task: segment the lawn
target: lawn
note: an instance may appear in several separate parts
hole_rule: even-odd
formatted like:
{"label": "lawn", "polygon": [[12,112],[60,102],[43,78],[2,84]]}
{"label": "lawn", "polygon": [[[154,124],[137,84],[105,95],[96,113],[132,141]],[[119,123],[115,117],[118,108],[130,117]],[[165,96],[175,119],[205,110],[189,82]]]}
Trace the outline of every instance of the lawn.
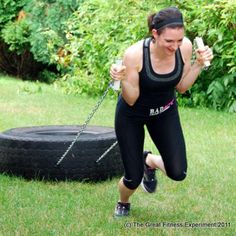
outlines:
{"label": "lawn", "polygon": [[[21,178],[0,175],[0,235],[120,235],[235,235],[236,211],[235,175],[236,157],[236,115],[223,112],[218,112],[207,109],[200,109],[180,108],[180,114],[186,141],[188,158],[188,176],[184,182],[175,182],[167,178],[162,173],[158,172],[159,187],[156,194],[146,194],[140,187],[131,199],[132,208],[131,216],[124,219],[113,219],[113,211],[118,197],[117,186],[118,178],[96,183],[87,183],[75,181],[55,182],[48,182],[32,180],[25,180]],[[0,81],[0,132],[15,127],[46,125],[60,125],[83,124],[88,115],[98,99],[84,96],[65,95],[57,86],[26,82],[1,76]],[[113,126],[116,101],[107,97],[94,117],[91,121],[90,125]],[[147,135],[144,147],[156,153],[155,148]]]}

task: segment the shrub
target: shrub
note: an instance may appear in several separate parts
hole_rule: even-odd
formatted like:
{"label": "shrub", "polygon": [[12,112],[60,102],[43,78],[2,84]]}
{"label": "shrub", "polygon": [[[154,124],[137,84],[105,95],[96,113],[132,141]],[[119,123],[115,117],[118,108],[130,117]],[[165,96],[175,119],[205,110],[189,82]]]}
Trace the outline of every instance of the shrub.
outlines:
{"label": "shrub", "polygon": [[20,11],[21,18],[19,17],[13,21],[6,23],[2,30],[1,35],[3,39],[2,40],[0,48],[0,69],[7,73],[18,77],[19,78],[30,80],[37,80],[39,71],[47,67],[47,65],[43,65],[43,63],[37,62],[34,58],[33,54],[30,51],[30,41],[29,36],[31,32],[29,27],[29,23],[25,17],[24,11]]}
{"label": "shrub", "polygon": [[34,79],[41,70],[45,70],[40,74],[40,78],[44,81],[51,81],[51,79],[46,79],[45,75],[53,74],[49,71],[46,74],[45,69],[50,69],[49,65],[51,64],[51,52],[56,53],[58,49],[65,44],[66,40],[63,23],[77,7],[80,1],[78,0],[24,0],[19,1],[9,0],[5,0],[5,2],[0,4],[0,12],[6,11],[7,18],[0,16],[0,22],[2,43],[0,59],[1,63],[0,68],[6,72],[20,77],[30,79],[28,78]]}
{"label": "shrub", "polygon": [[16,76],[19,78],[26,79],[37,80],[37,76],[39,71],[46,67],[43,65],[42,64],[35,61],[32,54],[26,49],[22,51],[20,55],[16,53],[9,50],[9,46],[5,43],[1,41],[0,42],[0,70],[1,70],[6,73],[9,74]]}
{"label": "shrub", "polygon": [[[125,49],[133,43],[147,35],[147,15],[157,11],[156,7],[162,7],[154,1],[144,1],[128,0],[121,4],[120,0],[86,0],[67,22],[67,38],[69,43],[64,47],[65,55],[64,60],[68,66],[68,71],[63,78],[68,82],[63,84],[68,92],[82,93],[86,93],[90,95],[97,95],[102,93],[110,80],[109,73],[109,67],[115,59],[123,54]],[[54,59],[58,61],[60,58],[56,55]]]}
{"label": "shrub", "polygon": [[[28,3],[31,0],[5,0],[0,2],[0,70],[7,73],[18,76],[21,75],[25,67],[26,73],[22,74],[26,74],[30,71],[24,66],[26,61],[29,62],[34,58],[30,55],[29,51],[25,50],[25,48],[21,46],[21,43],[25,44],[27,39],[25,37],[24,30],[26,25],[22,21],[18,26],[18,21],[21,17],[20,13],[24,5]],[[28,67],[35,68],[36,66],[33,61]],[[7,36],[6,42],[4,38],[6,34]],[[13,23],[11,26],[11,21]],[[19,38],[19,42],[18,40],[17,36]],[[34,75],[34,72],[31,73]],[[8,45],[12,43],[12,45]],[[16,52],[14,51],[16,48]]]}
{"label": "shrub", "polygon": [[27,18],[29,27],[31,32],[29,36],[29,40],[31,45],[30,50],[33,54],[35,59],[38,61],[49,64],[51,63],[51,54],[57,52],[67,41],[64,33],[65,29],[64,23],[77,8],[81,1],[71,0],[33,0],[25,6],[25,10],[29,16]]}
{"label": "shrub", "polygon": [[203,71],[199,79],[190,91],[190,98],[194,106],[200,105],[209,106],[219,110],[220,109],[226,109],[229,111],[236,111],[236,81],[235,77],[236,73],[236,46],[235,42],[236,38],[236,2],[232,0],[221,0],[207,1],[197,0],[199,1],[191,0],[179,0],[174,1],[184,14],[187,23],[186,32],[192,41],[195,36],[202,36],[206,44],[213,48],[214,56],[211,66],[207,72]]}
{"label": "shrub", "polygon": [[26,48],[29,49],[30,45],[29,38],[29,34],[30,34],[28,22],[27,23],[26,19],[21,19],[23,20],[19,20],[11,22],[11,21],[6,24],[2,30],[2,37],[4,40],[9,46],[9,50],[18,54],[19,55],[23,53]]}
{"label": "shrub", "polygon": [[63,65],[67,65],[68,70],[64,77],[68,84],[64,84],[67,91],[79,93],[86,93],[95,95],[101,94],[104,90],[109,80],[109,67],[116,57],[120,57],[128,46],[147,35],[146,18],[148,13],[155,12],[160,8],[169,5],[174,5],[178,6],[185,16],[186,26],[186,34],[192,41],[197,36],[202,36],[206,44],[213,48],[215,57],[210,68],[207,72],[203,71],[196,83],[185,95],[179,95],[180,100],[180,104],[191,106],[210,106],[216,109],[226,109],[231,111],[235,111],[235,53],[236,49],[235,40],[235,26],[236,10],[234,1],[221,0],[188,0],[166,1],[165,3],[159,4],[153,1],[146,2],[142,1],[129,0],[122,4],[118,1],[93,0],[88,0],[81,5],[76,13],[71,17],[67,23],[67,34],[68,43],[63,49],[64,51],[63,58],[54,54],[54,59]]}
{"label": "shrub", "polygon": [[29,2],[32,0],[3,0],[1,1],[0,2],[0,31],[5,25],[5,24],[14,19],[18,16],[19,11]]}

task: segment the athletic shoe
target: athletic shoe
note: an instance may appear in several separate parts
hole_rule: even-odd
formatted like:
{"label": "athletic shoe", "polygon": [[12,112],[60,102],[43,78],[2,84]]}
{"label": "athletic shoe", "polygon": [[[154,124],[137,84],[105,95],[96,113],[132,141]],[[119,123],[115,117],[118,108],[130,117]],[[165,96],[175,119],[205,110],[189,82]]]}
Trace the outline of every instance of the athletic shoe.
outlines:
{"label": "athletic shoe", "polygon": [[130,203],[126,203],[118,202],[115,209],[114,215],[115,217],[119,217],[128,216],[129,215],[130,207]]}
{"label": "athletic shoe", "polygon": [[157,181],[155,173],[156,169],[154,169],[150,167],[146,164],[146,158],[149,153],[152,153],[149,151],[144,151],[143,155],[144,161],[144,174],[141,185],[146,192],[150,193],[154,193],[156,190],[157,185]]}

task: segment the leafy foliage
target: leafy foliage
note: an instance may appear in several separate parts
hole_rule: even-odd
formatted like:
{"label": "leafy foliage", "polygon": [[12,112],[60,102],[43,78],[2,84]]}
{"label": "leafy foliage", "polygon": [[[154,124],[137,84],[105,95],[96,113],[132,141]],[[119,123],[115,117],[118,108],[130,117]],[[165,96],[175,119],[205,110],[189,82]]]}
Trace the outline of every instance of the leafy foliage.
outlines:
{"label": "leafy foliage", "polygon": [[[86,93],[90,95],[97,95],[102,94],[110,78],[108,69],[117,57],[121,57],[125,49],[133,43],[147,36],[147,26],[146,21],[147,15],[167,6],[174,5],[180,8],[183,13],[186,24],[186,34],[192,40],[197,36],[202,36],[206,44],[213,48],[214,58],[208,71],[203,71],[193,87],[185,95],[179,95],[179,103],[184,106],[208,106],[218,109],[225,109],[232,112],[236,112],[236,85],[235,81],[236,67],[236,2],[232,0],[171,0],[161,1],[127,0],[121,4],[119,0],[21,0],[5,0],[0,2],[0,68],[8,67],[6,71],[13,71],[17,75],[25,75],[26,66],[29,62],[28,68],[42,68],[41,64],[37,67],[33,61],[34,60],[45,65],[56,64],[58,70],[64,73],[63,79],[59,82],[68,93]],[[40,73],[43,81],[54,81],[56,76],[45,70]],[[15,61],[10,66],[9,60]]]}
{"label": "leafy foliage", "polygon": [[[27,68],[34,68],[33,64],[40,64],[36,67],[43,69],[48,68],[51,63],[51,53],[57,53],[58,49],[66,43],[66,39],[64,31],[64,21],[68,19],[72,12],[74,12],[78,5],[82,1],[76,0],[23,0],[19,1],[9,0],[5,0],[0,6],[0,12],[6,11],[6,17],[0,17],[1,36],[4,47],[0,48],[4,51],[0,56],[0,61],[4,62],[4,60],[10,58],[14,60],[13,66],[6,63],[1,63],[0,68],[9,73],[15,75],[22,77],[29,76],[29,71],[34,77],[36,71],[31,71]],[[45,77],[45,75],[53,74],[49,71],[48,74],[45,70],[38,74],[42,76],[41,80],[46,81],[51,81],[53,80]],[[25,55],[26,51],[28,55],[32,53],[31,60],[26,60]],[[22,64],[28,64],[28,67],[21,67]],[[55,74],[51,77],[55,78]]]}
{"label": "leafy foliage", "polygon": [[[65,53],[64,62],[66,62],[68,68],[68,72],[64,77],[67,83],[63,84],[68,92],[85,93],[92,95],[97,95],[102,93],[110,80],[109,73],[109,67],[115,59],[123,54],[125,49],[131,44],[147,35],[147,25],[146,20],[148,12],[149,13],[155,12],[157,5],[154,1],[149,2],[145,1],[128,0],[122,5],[119,0],[86,0],[79,8],[68,21],[67,38],[69,42],[65,47]],[[59,61],[60,57],[55,57],[55,60]]]}
{"label": "leafy foliage", "polygon": [[54,60],[60,63],[67,66],[68,70],[64,77],[66,83],[63,83],[68,92],[95,94],[102,94],[109,79],[109,67],[116,57],[120,57],[128,46],[147,35],[147,28],[145,20],[148,14],[156,11],[164,6],[173,5],[178,6],[185,16],[186,26],[186,34],[192,41],[197,36],[202,36],[206,44],[213,48],[215,57],[209,70],[203,71],[196,83],[185,95],[179,95],[180,100],[180,104],[190,106],[210,106],[216,109],[226,109],[231,111],[235,111],[235,54],[236,50],[235,39],[236,4],[234,1],[220,0],[184,0],[170,1],[160,4],[156,4],[156,2],[149,2],[130,0],[123,4],[118,1],[88,0],[81,5],[76,13],[71,17],[67,23],[67,34],[68,44],[65,45],[63,58],[54,54]]}
{"label": "leafy foliage", "polygon": [[29,27],[28,23],[24,18],[23,20],[11,22],[11,21],[6,24],[2,30],[2,37],[3,37],[5,42],[9,45],[9,50],[12,51],[16,52],[18,55],[22,54],[25,49],[25,48],[29,48],[30,44],[29,37]]}
{"label": "leafy foliage", "polygon": [[208,71],[204,71],[196,83],[190,91],[191,95],[190,98],[193,106],[201,105],[210,106],[216,109],[226,109],[229,111],[236,111],[236,46],[235,42],[236,38],[236,2],[233,0],[224,0],[204,1],[200,0],[196,1],[190,0],[177,0],[175,2],[182,11],[185,17],[185,20],[187,24],[186,31],[187,35],[193,40],[198,35],[203,37],[206,44],[213,48],[214,56],[211,66]]}
{"label": "leafy foliage", "polygon": [[18,16],[18,12],[29,2],[32,0],[3,0],[1,1],[0,2],[0,31],[4,25],[10,21]]}
{"label": "leafy foliage", "polygon": [[217,110],[225,107],[231,112],[236,112],[236,85],[235,87],[236,81],[236,73],[234,73],[215,79],[217,80],[212,81],[207,90],[207,95],[209,96],[208,98],[212,103],[213,108],[217,109]]}
{"label": "leafy foliage", "polygon": [[31,31],[29,36],[30,44],[31,44],[30,51],[33,53],[36,60],[45,63],[51,63],[51,52],[56,53],[59,48],[63,46],[66,42],[64,22],[68,19],[73,12],[77,9],[79,1],[73,0],[33,0],[25,6],[25,10],[28,14],[27,21]]}

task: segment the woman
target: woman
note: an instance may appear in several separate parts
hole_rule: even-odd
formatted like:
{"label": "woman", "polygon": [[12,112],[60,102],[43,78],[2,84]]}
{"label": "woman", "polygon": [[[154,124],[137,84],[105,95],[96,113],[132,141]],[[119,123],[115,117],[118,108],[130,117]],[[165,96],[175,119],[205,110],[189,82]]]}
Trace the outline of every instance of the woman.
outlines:
{"label": "woman", "polygon": [[[129,199],[141,183],[145,191],[151,193],[155,192],[157,183],[155,174],[155,170],[159,169],[172,179],[178,181],[184,180],[186,176],[187,166],[185,143],[179,118],[177,105],[175,97],[175,89],[182,94],[191,87],[197,78],[204,66],[204,62],[212,60],[213,56],[211,49],[207,46],[203,49],[196,50],[196,61],[191,65],[192,51],[192,43],[184,35],[184,25],[181,12],[176,7],[170,7],[148,17],[148,24],[151,37],[136,43],[128,48],[124,55],[122,67],[113,64],[110,70],[110,74],[113,80],[120,80],[122,92],[117,104],[115,123],[115,129],[120,149],[125,171],[125,175],[119,182],[119,188],[120,198],[115,209],[115,216],[125,216],[129,215],[130,207]],[[143,152],[144,142],[144,126],[146,126],[151,137],[161,156],[159,156],[147,151]]]}

